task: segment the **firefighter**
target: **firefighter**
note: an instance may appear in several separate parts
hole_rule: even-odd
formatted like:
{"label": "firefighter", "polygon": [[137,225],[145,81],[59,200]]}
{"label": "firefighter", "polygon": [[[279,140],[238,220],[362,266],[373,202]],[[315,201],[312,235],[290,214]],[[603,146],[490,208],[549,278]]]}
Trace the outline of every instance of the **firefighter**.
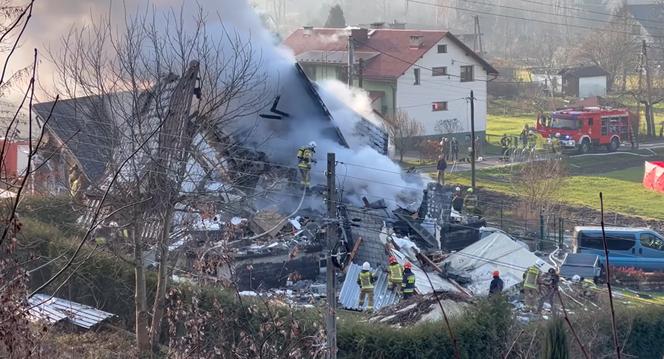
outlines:
{"label": "firefighter", "polygon": [[529,128],[528,124],[525,124],[524,127],[521,132],[520,137],[521,142],[524,148],[527,148],[528,146],[528,142]]}
{"label": "firefighter", "polygon": [[537,144],[537,137],[534,131],[532,130],[530,130],[528,136],[528,147],[532,149],[532,148],[536,148]]}
{"label": "firefighter", "polygon": [[373,310],[374,289],[375,275],[372,273],[370,264],[368,262],[364,262],[362,266],[362,270],[358,276],[357,283],[360,287],[360,294],[359,303],[361,308],[364,304],[366,298],[367,302],[368,300],[367,307],[368,312]]}
{"label": "firefighter", "polygon": [[468,188],[467,191],[466,195],[464,196],[463,205],[463,210],[469,214],[475,215],[479,215],[480,211],[478,207],[478,199],[476,195],[474,193],[473,188]]}
{"label": "firefighter", "polygon": [[550,268],[546,274],[541,278],[541,296],[538,304],[537,313],[541,313],[542,308],[545,301],[550,303],[552,313],[555,313],[554,296],[557,294],[560,277],[554,268]]}
{"label": "firefighter", "polygon": [[583,295],[591,300],[595,300],[597,296],[597,294],[598,288],[595,282],[591,279],[583,278],[582,276],[581,280],[581,284],[583,289]]}
{"label": "firefighter", "polygon": [[511,139],[506,135],[508,134],[505,134],[501,137],[500,142],[502,150],[502,155],[504,159],[506,159],[508,151],[511,145]]}
{"label": "firefighter", "polygon": [[316,143],[312,140],[307,146],[303,146],[298,149],[297,157],[299,162],[298,163],[298,167],[300,171],[302,179],[301,180],[301,184],[306,188],[310,188],[310,173],[312,164],[317,162],[313,157],[315,153]]}
{"label": "firefighter", "polygon": [[388,259],[389,264],[388,268],[389,278],[388,285],[388,289],[393,290],[397,295],[401,293],[402,287],[403,274],[404,270],[402,266],[398,262],[395,256],[390,256]]}
{"label": "firefighter", "polygon": [[456,138],[457,137],[452,137],[450,145],[451,149],[451,160],[455,162],[458,161],[459,148],[459,144]]}
{"label": "firefighter", "polygon": [[443,137],[441,140],[440,144],[441,148],[441,153],[443,157],[447,160],[449,159],[450,151],[450,143],[447,137]]}
{"label": "firefighter", "polygon": [[448,165],[443,155],[438,156],[437,169],[437,173],[438,171],[437,179],[437,183],[442,186],[446,183],[444,183],[445,171]]}
{"label": "firefighter", "polygon": [[404,266],[403,281],[403,299],[408,299],[415,294],[415,281],[416,279],[414,274],[412,271],[412,265],[410,262],[406,262]]}
{"label": "firefighter", "polygon": [[502,279],[500,278],[500,274],[497,270],[493,272],[492,276],[493,278],[490,284],[489,292],[489,296],[493,296],[502,293],[504,287],[504,283]]}
{"label": "firefighter", "polygon": [[463,204],[464,200],[461,192],[461,188],[456,186],[454,195],[452,201],[452,207],[455,211],[460,212],[461,212],[463,208]]}
{"label": "firefighter", "polygon": [[533,310],[535,305],[535,301],[539,293],[539,289],[541,270],[545,263],[540,259],[538,259],[537,262],[526,270],[523,275],[523,281],[522,285],[524,293],[524,300],[525,310],[528,311]]}
{"label": "firefighter", "polygon": [[561,153],[561,150],[560,133],[556,133],[551,139],[551,143],[552,151],[554,154]]}

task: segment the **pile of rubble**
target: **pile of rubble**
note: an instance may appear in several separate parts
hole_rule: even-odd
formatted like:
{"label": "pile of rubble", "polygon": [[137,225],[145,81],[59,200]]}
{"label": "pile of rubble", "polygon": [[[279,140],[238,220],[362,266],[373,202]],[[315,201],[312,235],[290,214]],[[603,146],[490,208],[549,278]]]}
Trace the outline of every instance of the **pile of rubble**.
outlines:
{"label": "pile of rubble", "polygon": [[441,304],[448,318],[454,318],[458,317],[471,305],[467,297],[462,296],[451,293],[439,293],[438,295],[430,294],[416,297],[382,309],[370,316],[369,321],[384,324],[401,327],[422,323],[439,321],[443,319]]}

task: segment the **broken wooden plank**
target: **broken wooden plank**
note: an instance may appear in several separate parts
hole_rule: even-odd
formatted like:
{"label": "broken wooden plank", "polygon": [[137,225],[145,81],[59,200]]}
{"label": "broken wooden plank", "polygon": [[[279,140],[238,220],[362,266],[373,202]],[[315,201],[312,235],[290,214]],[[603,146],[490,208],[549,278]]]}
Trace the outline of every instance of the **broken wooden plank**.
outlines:
{"label": "broken wooden plank", "polygon": [[356,240],[352,250],[349,255],[347,262],[347,265],[343,268],[342,272],[345,273],[350,264],[353,260],[359,249],[362,242],[362,237],[358,237],[358,239]]}

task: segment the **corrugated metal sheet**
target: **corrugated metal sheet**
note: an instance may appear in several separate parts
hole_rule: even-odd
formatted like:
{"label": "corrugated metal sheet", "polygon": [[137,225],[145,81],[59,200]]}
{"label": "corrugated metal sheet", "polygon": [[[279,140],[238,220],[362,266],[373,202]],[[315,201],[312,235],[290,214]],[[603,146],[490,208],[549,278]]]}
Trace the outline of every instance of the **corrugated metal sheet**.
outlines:
{"label": "corrugated metal sheet", "polygon": [[28,300],[30,316],[36,321],[40,320],[48,322],[53,324],[65,320],[67,320],[73,324],[84,328],[89,329],[99,323],[115,315],[89,306],[44,294],[37,294]]}
{"label": "corrugated metal sheet", "polygon": [[[357,279],[361,270],[361,266],[351,263],[347,270],[346,275],[339,297],[339,302],[344,309],[359,310],[366,308],[366,303],[359,304],[360,288],[357,283]],[[384,307],[393,305],[398,303],[400,298],[387,288],[387,273],[382,271],[376,272],[377,279],[374,285],[374,309],[377,310]]]}
{"label": "corrugated metal sheet", "polygon": [[[459,293],[460,291],[453,283],[441,277],[438,273],[432,272],[428,272],[425,274],[424,270],[423,270],[413,263],[412,271],[415,275],[416,279],[416,291],[420,294],[429,294],[435,292],[454,292]],[[403,265],[408,261],[405,254],[393,249],[392,253],[400,264]],[[430,278],[431,283],[428,282]]]}

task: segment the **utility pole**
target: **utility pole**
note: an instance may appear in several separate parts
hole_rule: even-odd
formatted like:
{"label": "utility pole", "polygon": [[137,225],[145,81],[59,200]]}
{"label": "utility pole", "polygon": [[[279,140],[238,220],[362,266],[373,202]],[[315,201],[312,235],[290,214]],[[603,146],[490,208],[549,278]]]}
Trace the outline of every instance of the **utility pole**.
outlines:
{"label": "utility pole", "polygon": [[474,17],[474,48],[473,50],[481,56],[483,56],[483,52],[482,35],[480,26],[479,17],[480,16],[476,15]]}
{"label": "utility pole", "polygon": [[647,47],[646,40],[642,40],[642,50],[644,62],[645,69],[646,83],[646,102],[645,107],[646,121],[647,135],[650,136],[654,134],[654,129],[652,125],[654,121],[650,121],[653,115],[652,110],[652,85],[649,67],[648,62],[647,51]]}
{"label": "utility pole", "polygon": [[354,53],[354,46],[353,39],[352,35],[348,35],[348,43],[347,47],[348,53],[348,72],[347,76],[348,76],[347,82],[349,87],[353,87],[353,75]]}
{"label": "utility pole", "polygon": [[363,75],[364,61],[361,57],[359,60],[358,73],[358,86],[359,88],[363,88]]}
{"label": "utility pole", "polygon": [[328,222],[326,231],[327,253],[326,269],[327,285],[326,291],[328,308],[326,318],[327,341],[328,349],[328,359],[337,359],[336,308],[336,282],[335,267],[332,261],[332,253],[337,240],[336,225],[336,207],[335,166],[336,166],[335,153],[327,153],[327,202]]}
{"label": "utility pole", "polygon": [[476,172],[475,168],[476,164],[476,158],[475,153],[476,149],[475,136],[474,108],[474,94],[471,89],[470,96],[470,102],[471,138],[471,188],[475,189],[476,185]]}
{"label": "utility pole", "polygon": [[632,125],[633,138],[633,142],[634,142],[637,150],[639,146],[638,137],[640,133],[640,123],[641,119],[640,115],[641,107],[642,82],[643,72],[643,52],[642,52],[639,59],[638,76],[638,96],[636,96],[637,106],[637,110],[636,123]]}

